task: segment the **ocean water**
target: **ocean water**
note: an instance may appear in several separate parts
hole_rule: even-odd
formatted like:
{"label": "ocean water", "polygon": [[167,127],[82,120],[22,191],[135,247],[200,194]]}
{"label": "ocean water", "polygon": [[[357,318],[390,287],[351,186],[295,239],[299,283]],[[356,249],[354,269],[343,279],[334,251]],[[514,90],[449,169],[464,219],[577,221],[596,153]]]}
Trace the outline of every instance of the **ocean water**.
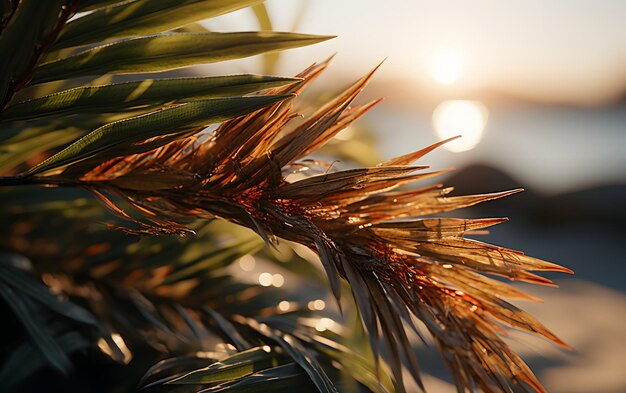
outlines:
{"label": "ocean water", "polygon": [[[626,184],[626,105],[607,107],[587,108],[529,105],[491,107],[486,103],[489,114],[481,142],[472,150],[456,153],[440,148],[422,159],[421,164],[430,164],[435,169],[459,168],[476,163],[486,164],[503,170],[521,182],[520,186],[531,187],[545,194],[555,194],[607,184]],[[412,110],[395,108],[384,103],[368,113],[361,121],[370,128],[376,137],[381,154],[386,158],[407,153],[440,140],[433,131],[431,111],[420,109]]]}

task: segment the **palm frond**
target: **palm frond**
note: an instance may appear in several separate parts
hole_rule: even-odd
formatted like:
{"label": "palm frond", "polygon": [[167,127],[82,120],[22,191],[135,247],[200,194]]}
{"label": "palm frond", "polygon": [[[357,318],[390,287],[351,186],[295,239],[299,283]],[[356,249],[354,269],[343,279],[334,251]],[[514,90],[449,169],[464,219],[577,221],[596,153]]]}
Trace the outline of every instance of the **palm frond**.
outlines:
{"label": "palm frond", "polygon": [[[6,157],[2,165],[4,173],[17,174],[27,159],[32,159],[35,155],[67,144],[68,140],[77,143],[76,135],[85,136],[89,140],[98,139],[102,127],[115,128],[116,121],[127,118],[139,129],[148,129],[150,120],[164,116],[181,120],[179,133],[192,127],[183,120],[193,112],[219,110],[222,116],[211,120],[205,117],[200,123],[204,126],[253,111],[274,101],[270,96],[242,97],[251,93],[294,82],[289,78],[249,75],[196,78],[146,78],[146,74],[239,58],[313,44],[332,37],[268,31],[260,32],[182,32],[180,28],[195,22],[257,4],[260,0],[215,1],[197,0],[169,0],[157,2],[143,0],[121,1],[96,1],[58,0],[47,2],[44,7],[36,1],[27,0],[8,7],[6,13],[8,20],[0,31],[0,57],[9,59],[0,66],[0,122],[2,126],[28,135],[29,140],[45,143],[48,135],[65,131],[55,144],[47,141],[46,148],[30,154],[24,150]],[[54,116],[54,121],[40,121],[36,119]],[[160,146],[156,140],[150,146]],[[169,131],[177,128],[169,124]],[[123,81],[110,83],[114,79]],[[140,116],[149,113],[154,116]]]}
{"label": "palm frond", "polygon": [[[571,272],[563,267],[526,256],[519,252],[464,238],[464,234],[500,223],[503,219],[468,220],[418,217],[449,211],[508,195],[513,192],[455,197],[446,196],[451,190],[438,187],[396,192],[399,186],[441,173],[418,173],[428,167],[411,165],[412,161],[421,157],[439,144],[373,167],[317,174],[293,181],[285,180],[283,173],[302,158],[318,148],[374,105],[349,107],[370,78],[369,74],[290,130],[287,125],[296,115],[291,98],[245,116],[224,122],[208,140],[197,135],[175,141],[155,150],[106,161],[74,163],[61,174],[41,177],[41,181],[56,183],[70,172],[75,180],[97,193],[108,193],[133,206],[142,220],[141,233],[181,233],[185,221],[198,216],[223,218],[254,230],[269,244],[281,238],[308,246],[319,253],[335,295],[339,299],[339,276],[349,281],[375,356],[388,352],[396,390],[403,391],[402,368],[405,363],[419,383],[419,366],[409,343],[407,329],[420,333],[411,320],[412,316],[419,317],[435,340],[454,376],[459,390],[478,387],[485,391],[542,389],[534,375],[500,338],[501,324],[541,335],[560,345],[566,345],[533,318],[503,299],[519,293],[482,275],[486,274],[546,285],[552,283],[532,271]],[[296,94],[328,64],[323,62],[298,74],[304,81],[268,92],[272,94]],[[164,187],[148,189],[136,186],[144,179],[154,182],[161,175]],[[321,391],[326,391],[325,383],[318,379],[316,384]],[[114,201],[107,199],[109,206],[116,210]]]}
{"label": "palm frond", "polygon": [[[532,372],[501,338],[506,326],[540,335],[560,345],[566,344],[531,316],[506,301],[510,298],[534,299],[491,276],[551,286],[552,282],[537,273],[570,270],[514,251],[464,237],[505,220],[432,218],[440,214],[509,195],[519,190],[480,195],[450,196],[452,189],[436,186],[408,189],[400,188],[443,173],[413,163],[446,141],[370,167],[342,170],[308,157],[377,104],[353,105],[375,70],[302,120],[295,105],[296,96],[329,65],[329,61],[311,66],[293,78],[248,75],[193,78],[160,78],[165,71],[305,46],[331,37],[267,31],[222,33],[193,28],[195,22],[255,4],[258,17],[265,17],[257,1],[143,0],[114,1],[106,0],[24,0],[1,4],[0,63],[0,122],[5,132],[0,141],[8,153],[0,157],[1,185],[79,186],[88,189],[117,219],[108,225],[132,235],[197,234],[198,248],[179,238],[145,239],[136,246],[135,238],[101,228],[73,227],[75,233],[84,230],[80,244],[59,249],[59,233],[69,226],[59,212],[75,214],[89,222],[105,219],[100,206],[77,198],[71,211],[65,205],[44,203],[9,207],[3,247],[33,260],[33,270],[16,265],[17,257],[0,254],[0,295],[26,332],[0,373],[12,384],[46,364],[67,373],[77,351],[103,353],[120,362],[128,362],[131,351],[149,347],[155,362],[169,356],[146,373],[144,389],[218,392],[260,390],[291,391],[296,382],[325,393],[341,390],[406,392],[403,369],[407,368],[421,389],[419,364],[410,342],[411,334],[422,335],[416,317],[434,339],[452,373],[458,391],[544,391]],[[259,252],[265,243],[278,249],[281,238],[317,252],[337,303],[341,306],[342,278],[349,284],[373,358],[347,350],[339,334],[317,332],[306,320],[317,317],[303,306],[304,294],[260,286],[229,275],[225,269],[242,255]],[[259,237],[220,238],[201,220],[223,219],[254,231]],[[297,306],[285,313],[279,311],[275,299],[285,299]],[[0,196],[19,201],[20,190]],[[211,135],[205,128],[220,123]]]}

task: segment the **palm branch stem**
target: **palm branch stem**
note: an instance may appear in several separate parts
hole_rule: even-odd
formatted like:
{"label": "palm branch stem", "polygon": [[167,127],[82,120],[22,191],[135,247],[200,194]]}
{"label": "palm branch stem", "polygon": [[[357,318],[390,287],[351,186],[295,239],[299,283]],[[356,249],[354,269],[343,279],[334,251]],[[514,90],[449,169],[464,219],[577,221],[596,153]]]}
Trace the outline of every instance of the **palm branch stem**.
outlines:
{"label": "palm branch stem", "polygon": [[61,7],[61,11],[54,27],[52,30],[39,45],[35,46],[33,55],[32,55],[26,72],[16,80],[11,81],[6,96],[2,98],[0,105],[0,111],[4,110],[17,92],[29,84],[31,80],[33,72],[39,60],[51,47],[66,24],[69,18],[74,15],[81,0],[75,1],[68,1],[63,5]]}
{"label": "palm branch stem", "polygon": [[29,185],[43,185],[66,186],[70,187],[75,186],[88,185],[88,182],[84,182],[75,180],[66,179],[49,177],[41,176],[26,176],[23,174],[17,174],[19,175],[8,176],[4,176],[0,177],[0,187],[6,186]]}

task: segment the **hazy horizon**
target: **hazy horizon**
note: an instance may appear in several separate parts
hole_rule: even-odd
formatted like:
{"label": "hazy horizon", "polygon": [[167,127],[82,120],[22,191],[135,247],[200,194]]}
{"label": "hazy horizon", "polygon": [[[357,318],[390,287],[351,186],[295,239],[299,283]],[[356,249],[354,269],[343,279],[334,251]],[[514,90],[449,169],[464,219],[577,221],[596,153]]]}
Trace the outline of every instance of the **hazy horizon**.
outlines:
{"label": "hazy horizon", "polygon": [[[535,0],[513,1],[481,0],[470,2],[454,0],[430,1],[388,1],[383,8],[375,0],[363,0],[358,3],[323,0],[268,0],[266,4],[275,30],[293,30],[305,33],[337,35],[337,38],[315,46],[282,53],[279,71],[290,75],[315,60],[321,60],[333,53],[338,53],[333,66],[335,75],[360,75],[386,58],[384,67],[379,71],[376,79],[381,84],[403,81],[408,88],[419,89],[424,96],[478,95],[482,92],[495,92],[525,100],[580,105],[603,105],[622,97],[626,91],[626,35],[623,30],[626,2],[603,0],[593,2],[557,0],[546,2]],[[219,32],[257,26],[256,21],[248,9],[212,20],[208,25]],[[447,85],[438,82],[432,69],[437,60],[445,65],[459,68],[454,83]],[[239,71],[258,58],[234,63],[229,66]],[[380,88],[382,95],[391,93]]]}

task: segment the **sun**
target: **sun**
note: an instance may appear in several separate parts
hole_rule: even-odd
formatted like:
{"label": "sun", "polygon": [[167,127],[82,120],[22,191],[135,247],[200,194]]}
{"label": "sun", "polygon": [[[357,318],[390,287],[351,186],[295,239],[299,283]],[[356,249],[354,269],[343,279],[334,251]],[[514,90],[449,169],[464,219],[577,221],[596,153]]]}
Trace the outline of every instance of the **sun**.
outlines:
{"label": "sun", "polygon": [[437,82],[441,84],[448,85],[455,83],[461,76],[463,69],[463,57],[459,52],[452,49],[442,49],[431,55],[429,62],[429,68],[431,77]]}

